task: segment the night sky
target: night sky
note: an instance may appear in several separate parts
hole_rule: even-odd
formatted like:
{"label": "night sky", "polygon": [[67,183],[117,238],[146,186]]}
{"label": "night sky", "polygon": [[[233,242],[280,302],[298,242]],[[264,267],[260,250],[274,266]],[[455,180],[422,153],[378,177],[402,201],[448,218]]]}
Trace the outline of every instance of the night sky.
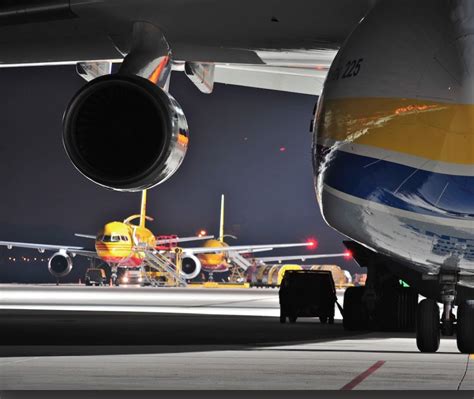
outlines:
{"label": "night sky", "polygon": [[[181,73],[174,72],[170,91],[183,107],[190,126],[190,147],[183,165],[171,179],[149,192],[148,214],[156,219],[148,226],[157,234],[193,235],[202,228],[217,236],[221,192],[226,195],[226,233],[238,235],[238,240],[229,243],[252,244],[302,241],[310,237],[317,237],[319,244],[317,252],[343,252],[341,236],[325,225],[316,202],[312,175],[310,121],[316,97],[216,84],[213,95],[204,95]],[[61,117],[68,101],[85,82],[69,66],[13,69],[0,69],[0,135],[0,179],[1,183],[0,240],[91,246],[92,242],[74,237],[75,232],[94,234],[108,221],[119,220],[139,211],[140,195],[136,193],[118,193],[101,188],[88,181],[77,172],[67,158],[61,142]],[[8,263],[8,256],[16,255],[39,256],[36,251],[9,251],[0,248],[0,281],[53,281],[44,264]],[[86,268],[84,261],[77,261],[78,266],[67,280],[77,280]],[[340,259],[335,262],[356,271],[352,262]],[[125,157],[116,162],[127,162]],[[299,253],[308,250],[296,249]]]}

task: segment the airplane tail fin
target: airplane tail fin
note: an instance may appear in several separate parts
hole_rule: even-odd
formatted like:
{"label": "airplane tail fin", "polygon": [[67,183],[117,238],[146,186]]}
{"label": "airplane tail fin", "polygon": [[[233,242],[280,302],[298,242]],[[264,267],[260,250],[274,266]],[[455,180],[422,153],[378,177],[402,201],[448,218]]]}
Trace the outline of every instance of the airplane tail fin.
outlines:
{"label": "airplane tail fin", "polygon": [[222,194],[221,197],[221,201],[220,218],[219,237],[219,241],[224,242],[224,194]]}
{"label": "airplane tail fin", "polygon": [[143,228],[145,227],[146,218],[146,214],[147,196],[147,190],[143,190],[142,193],[141,204],[140,215],[140,219],[139,226]]}

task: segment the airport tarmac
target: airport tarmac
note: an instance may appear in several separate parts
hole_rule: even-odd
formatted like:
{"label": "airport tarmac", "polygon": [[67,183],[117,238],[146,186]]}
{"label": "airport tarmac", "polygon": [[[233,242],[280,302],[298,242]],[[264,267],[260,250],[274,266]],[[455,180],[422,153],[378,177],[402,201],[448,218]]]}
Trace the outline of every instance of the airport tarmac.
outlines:
{"label": "airport tarmac", "polygon": [[[455,338],[443,339],[439,353],[433,354],[418,354],[413,334],[346,333],[339,322],[333,325],[322,325],[315,319],[301,319],[295,324],[281,324],[275,316],[242,315],[254,306],[260,310],[274,311],[271,304],[277,297],[277,290],[244,290],[220,291],[195,290],[192,305],[203,308],[203,313],[185,314],[182,309],[192,300],[179,290],[165,290],[167,312],[101,311],[91,308],[87,311],[70,310],[0,309],[2,340],[0,347],[0,390],[29,389],[140,389],[254,389],[258,390],[313,389],[345,390],[372,389],[474,389],[474,357],[457,353]],[[78,294],[86,289],[79,287],[60,287],[54,295],[54,287],[34,287],[32,291],[38,299],[46,292],[55,296],[70,290]],[[209,305],[210,295],[220,296],[219,304]],[[2,301],[13,294],[2,286]],[[130,289],[113,288],[110,292],[126,293]],[[205,313],[217,305],[220,314]],[[31,287],[9,287],[21,291]],[[229,310],[238,314],[222,314]],[[176,312],[169,311],[175,304]],[[154,303],[151,308],[160,308]]]}
{"label": "airport tarmac", "polygon": [[[0,284],[0,309],[54,310],[134,312],[204,314],[251,316],[264,316],[279,317],[279,308],[278,289],[264,288],[245,289],[219,288],[164,288],[142,287],[90,287],[75,285],[38,285],[40,286]],[[338,290],[338,302],[342,304],[344,290]],[[340,312],[336,309],[336,319],[342,319]]]}

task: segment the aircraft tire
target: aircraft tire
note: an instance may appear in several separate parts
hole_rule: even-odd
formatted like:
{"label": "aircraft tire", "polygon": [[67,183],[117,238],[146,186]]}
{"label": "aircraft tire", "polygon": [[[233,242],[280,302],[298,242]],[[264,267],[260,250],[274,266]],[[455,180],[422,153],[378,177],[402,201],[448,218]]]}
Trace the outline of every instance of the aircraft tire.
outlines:
{"label": "aircraft tire", "polygon": [[343,321],[343,326],[345,330],[350,331],[365,330],[368,326],[368,319],[367,312],[362,301],[362,297],[365,291],[365,287],[350,287],[346,289],[344,296]]}
{"label": "aircraft tire", "polygon": [[415,331],[416,327],[416,318],[418,302],[418,293],[411,288],[403,288],[399,293],[397,297],[398,305],[398,319],[397,323],[398,331],[407,331],[411,332]]}
{"label": "aircraft tire", "polygon": [[458,308],[457,317],[458,320],[457,325],[457,344],[458,348],[461,353],[470,354],[474,353],[474,301],[465,301],[460,304]]}
{"label": "aircraft tire", "polygon": [[434,353],[439,349],[440,341],[440,317],[438,304],[435,300],[429,299],[424,299],[419,303],[417,311],[416,328],[416,338],[417,346],[420,352],[429,353]]}

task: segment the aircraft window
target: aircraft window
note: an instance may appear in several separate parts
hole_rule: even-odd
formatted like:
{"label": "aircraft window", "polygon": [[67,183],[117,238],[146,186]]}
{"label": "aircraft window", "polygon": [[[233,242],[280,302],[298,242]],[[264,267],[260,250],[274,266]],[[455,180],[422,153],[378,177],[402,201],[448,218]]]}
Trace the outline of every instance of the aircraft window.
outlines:
{"label": "aircraft window", "polygon": [[116,234],[112,235],[111,240],[111,242],[119,242],[120,240],[120,236],[118,235],[114,235]]}
{"label": "aircraft window", "polygon": [[128,240],[127,236],[121,236],[122,241],[123,241],[127,242]]}
{"label": "aircraft window", "polygon": [[102,239],[103,242],[112,242],[112,239],[110,235],[104,235]]}

